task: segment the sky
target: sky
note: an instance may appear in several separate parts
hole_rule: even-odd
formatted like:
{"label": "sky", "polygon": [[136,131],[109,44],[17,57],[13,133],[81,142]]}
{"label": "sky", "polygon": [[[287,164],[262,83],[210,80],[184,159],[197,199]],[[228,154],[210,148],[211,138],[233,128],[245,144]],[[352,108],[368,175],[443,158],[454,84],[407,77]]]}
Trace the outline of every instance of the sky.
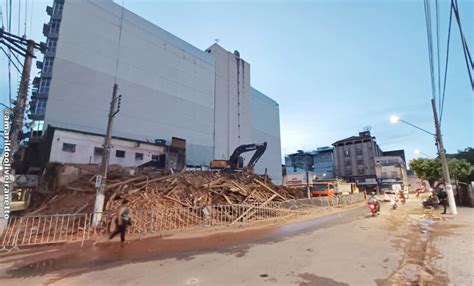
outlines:
{"label": "sky", "polygon": [[[218,39],[220,45],[231,51],[238,50],[242,58],[251,65],[251,85],[277,101],[280,107],[282,155],[302,150],[309,151],[322,146],[329,146],[337,140],[355,135],[369,125],[382,150],[404,149],[408,160],[418,156],[414,154],[415,148],[432,157],[437,155],[433,137],[402,123],[390,124],[389,117],[394,115],[434,133],[434,126],[430,100],[432,96],[426,28],[423,1],[419,0],[325,1],[192,1],[116,0],[128,9],[202,50],[210,46]],[[474,145],[474,96],[470,85],[458,27],[453,20],[442,129],[445,148],[449,154]],[[18,5],[21,1],[23,11],[27,1],[27,35],[38,41],[43,41],[41,25],[47,21],[45,6],[53,0],[13,0],[13,32],[18,32]],[[462,27],[470,49],[474,54],[474,0],[458,0]],[[441,79],[443,79],[449,16],[449,1],[439,0],[439,32]],[[0,53],[0,101],[8,104],[7,60],[4,55]],[[20,34],[24,33],[24,14],[20,14]],[[17,76],[14,72],[13,84],[16,95]],[[5,19],[5,1],[0,1],[3,15]],[[433,24],[435,19],[434,4],[432,0]]]}

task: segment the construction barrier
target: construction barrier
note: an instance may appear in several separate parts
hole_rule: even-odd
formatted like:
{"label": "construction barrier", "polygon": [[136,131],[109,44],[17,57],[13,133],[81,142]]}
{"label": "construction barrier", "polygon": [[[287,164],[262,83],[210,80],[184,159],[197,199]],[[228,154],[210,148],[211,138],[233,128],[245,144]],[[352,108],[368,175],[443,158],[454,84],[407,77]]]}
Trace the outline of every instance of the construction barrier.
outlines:
{"label": "construction barrier", "polygon": [[46,244],[77,241],[84,241],[87,237],[91,219],[91,214],[60,214],[56,215],[44,215],[32,216],[14,217],[10,218],[8,225],[3,234],[0,238],[2,249],[13,248],[20,246],[41,245]]}
{"label": "construction barrier", "polygon": [[[149,210],[131,210],[132,225],[128,229],[128,233],[134,235],[144,235],[173,230],[184,230],[197,227],[222,226],[228,226],[238,223],[249,223],[268,220],[274,220],[301,212],[296,210],[319,206],[336,207],[350,205],[364,200],[363,194],[357,194],[294,200],[278,203],[271,202],[264,206],[253,204],[217,205],[198,207],[185,207]],[[41,245],[70,242],[84,242],[90,240],[95,240],[109,235],[115,227],[115,214],[109,213],[102,213],[101,220],[97,226],[92,225],[93,213],[84,213],[82,214],[67,214],[14,217],[10,219],[7,227],[0,239],[2,250],[11,249],[23,246]]]}
{"label": "construction barrier", "polygon": [[[220,226],[228,226],[238,223],[250,223],[258,221],[272,220],[298,213],[291,210],[279,208],[254,205],[239,205],[218,205],[199,207],[191,207],[171,208],[160,210],[131,210],[130,215],[133,224],[128,229],[128,233],[134,235],[144,235],[173,230],[184,230],[197,227]],[[101,220],[97,226],[92,225],[93,213],[79,214],[44,215],[16,217],[10,219],[7,227],[0,239],[2,250],[17,248],[23,246],[41,245],[79,241],[83,244],[86,241],[108,236],[115,228],[116,214],[102,213]]]}

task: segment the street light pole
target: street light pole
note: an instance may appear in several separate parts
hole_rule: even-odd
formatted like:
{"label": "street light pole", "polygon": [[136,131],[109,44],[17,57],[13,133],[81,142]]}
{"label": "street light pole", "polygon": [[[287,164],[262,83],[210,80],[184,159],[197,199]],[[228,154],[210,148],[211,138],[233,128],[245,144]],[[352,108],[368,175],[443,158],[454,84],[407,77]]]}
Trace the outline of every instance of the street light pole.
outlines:
{"label": "street light pole", "polygon": [[447,161],[440,128],[436,107],[435,100],[433,99],[431,100],[432,106],[436,131],[435,135],[439,154],[442,166],[443,174],[445,182],[445,189],[447,193],[448,197],[449,204],[450,210],[453,215],[457,215],[457,210],[456,206],[452,187],[449,172]]}

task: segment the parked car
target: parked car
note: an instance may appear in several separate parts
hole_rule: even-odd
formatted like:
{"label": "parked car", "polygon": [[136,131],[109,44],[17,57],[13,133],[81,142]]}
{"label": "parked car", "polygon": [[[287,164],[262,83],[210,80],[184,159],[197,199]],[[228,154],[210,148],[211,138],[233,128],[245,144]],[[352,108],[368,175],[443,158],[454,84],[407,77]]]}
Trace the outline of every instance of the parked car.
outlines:
{"label": "parked car", "polygon": [[386,191],[384,191],[384,201],[389,202],[391,200],[391,196],[396,194],[395,193],[395,192],[390,190],[390,191],[388,190]]}

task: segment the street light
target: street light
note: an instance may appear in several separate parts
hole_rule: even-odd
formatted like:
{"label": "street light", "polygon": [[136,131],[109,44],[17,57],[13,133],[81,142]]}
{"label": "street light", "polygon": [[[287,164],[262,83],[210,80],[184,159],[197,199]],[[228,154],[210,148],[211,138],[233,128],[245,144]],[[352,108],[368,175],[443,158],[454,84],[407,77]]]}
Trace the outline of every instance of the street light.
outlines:
{"label": "street light", "polygon": [[394,115],[390,117],[390,122],[394,124],[400,122],[402,122],[413,127],[430,135],[434,137],[438,151],[438,153],[441,163],[443,172],[444,182],[445,188],[448,195],[448,199],[451,212],[455,216],[457,213],[456,204],[450,178],[448,165],[446,156],[446,152],[443,145],[442,138],[439,121],[434,98],[430,100],[431,102],[433,110],[433,114],[435,123],[436,132],[435,134],[428,131],[411,123],[399,118],[399,117]]}
{"label": "street light", "polygon": [[415,155],[419,155],[421,154],[431,159],[433,159],[433,157],[423,152],[418,149],[415,149],[414,151]]}
{"label": "street light", "polygon": [[409,122],[404,120],[397,116],[394,115],[390,117],[390,121],[392,124],[396,124],[400,122],[402,122],[413,127],[430,135],[436,137],[436,134],[430,132],[424,129]]}

